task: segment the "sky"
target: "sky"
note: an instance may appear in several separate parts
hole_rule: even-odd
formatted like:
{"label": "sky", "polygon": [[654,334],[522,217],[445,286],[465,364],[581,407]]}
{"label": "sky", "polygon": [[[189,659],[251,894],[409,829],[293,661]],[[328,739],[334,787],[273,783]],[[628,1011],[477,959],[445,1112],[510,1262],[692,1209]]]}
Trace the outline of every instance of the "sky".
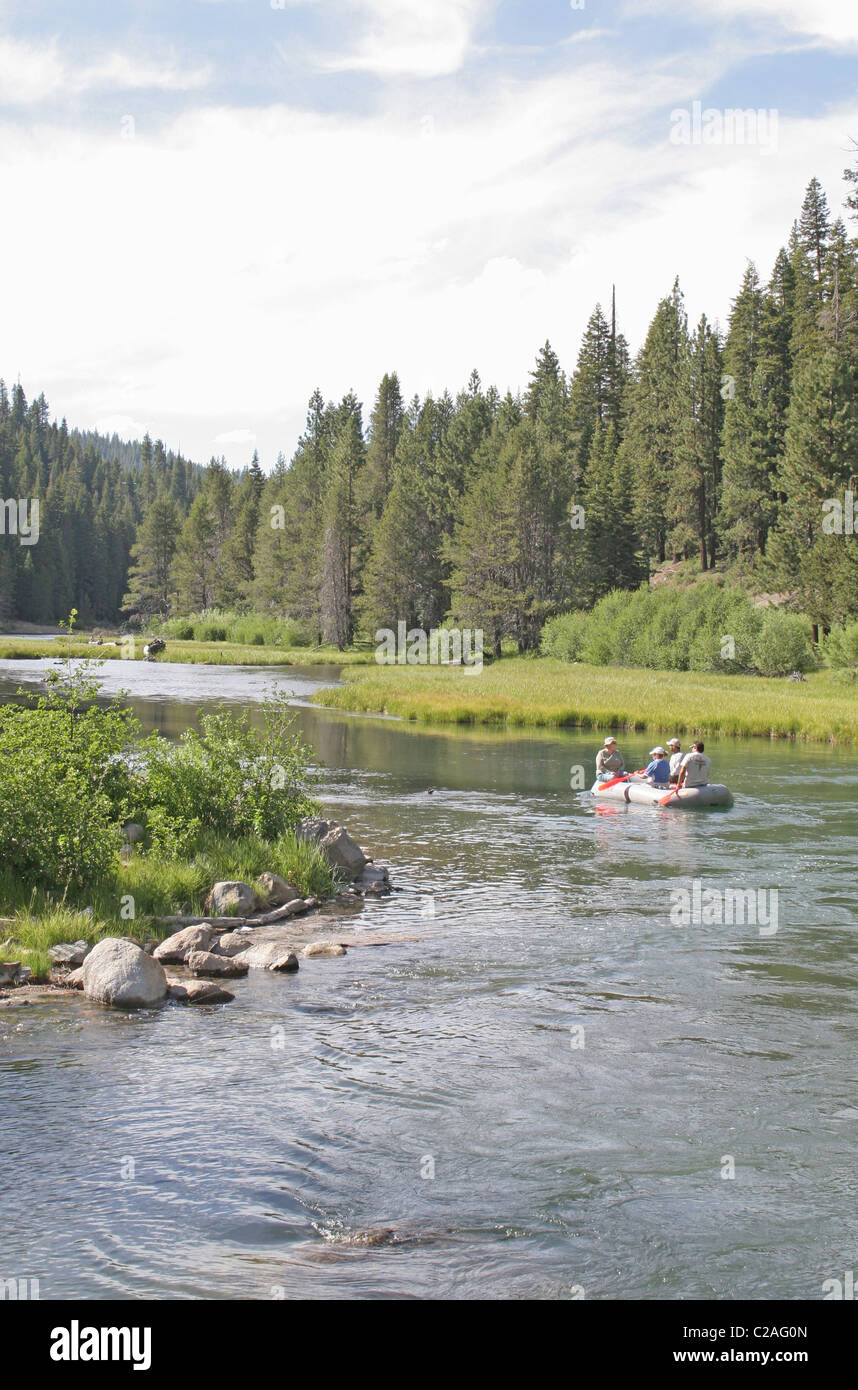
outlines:
{"label": "sky", "polygon": [[146,431],[201,462],[216,454],[240,468],[257,448],[265,470],[294,450],[314,387],[333,400],[354,389],[368,416],[383,372],[397,370],[406,397],[463,388],[473,368],[502,391],[521,389],[546,338],[571,372],[588,315],[616,289],[618,324],[636,351],[659,301],[679,275],[692,323],[703,313],[724,325],[749,258],[766,279],[814,174],[839,213],[853,138],[858,140],[858,4],[851,0],[338,0],[74,0],[67,5],[0,0],[1,374],[75,425],[137,438]]}

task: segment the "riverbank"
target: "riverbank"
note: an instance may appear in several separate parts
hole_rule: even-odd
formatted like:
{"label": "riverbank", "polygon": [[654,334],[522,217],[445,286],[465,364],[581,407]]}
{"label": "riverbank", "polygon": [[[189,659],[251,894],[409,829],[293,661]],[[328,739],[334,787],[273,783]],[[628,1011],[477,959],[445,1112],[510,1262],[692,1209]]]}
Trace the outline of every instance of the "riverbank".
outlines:
{"label": "riverbank", "polygon": [[[225,642],[181,641],[167,638],[165,648],[156,658],[159,663],[248,666],[274,666],[357,665],[375,663],[374,648],[339,650],[332,647],[295,647],[289,648]],[[119,636],[107,639],[100,646],[78,639],[69,642],[63,637],[52,640],[22,636],[0,639],[0,660],[16,660],[42,658],[61,659],[68,657],[104,660],[144,660],[143,648],[147,640],[145,636],[135,636],[132,650],[127,644],[130,638]]]}
{"label": "riverbank", "polygon": [[[349,916],[362,907],[364,896],[377,897],[391,893],[387,870],[379,869],[339,823],[311,817],[275,845],[248,838],[241,841],[218,839],[188,858],[168,861],[129,844],[126,862],[117,864],[115,875],[91,894],[91,902],[83,907],[59,901],[49,891],[29,893],[7,872],[0,875],[0,899],[6,912],[15,907],[13,915],[0,917],[0,1000],[13,998],[23,989],[83,984],[69,977],[104,940],[116,939],[159,959],[165,944],[194,928],[212,958],[192,973],[212,977],[246,973],[247,965],[290,970],[299,966],[281,964],[296,948],[307,947],[320,932],[315,917]],[[201,944],[196,939],[164,957],[165,964],[184,965],[190,951]],[[225,969],[225,958],[240,956],[247,962],[242,970]],[[311,951],[313,955],[342,954],[335,949]]]}
{"label": "riverbank", "polygon": [[569,727],[653,731],[665,736],[672,733],[801,739],[850,744],[858,743],[858,695],[829,672],[813,672],[804,681],[590,666],[547,658],[506,658],[476,672],[457,667],[375,666],[370,670],[350,670],[343,673],[344,685],[317,692],[312,698],[316,704],[353,713],[382,713],[428,724],[480,724],[513,727]]}

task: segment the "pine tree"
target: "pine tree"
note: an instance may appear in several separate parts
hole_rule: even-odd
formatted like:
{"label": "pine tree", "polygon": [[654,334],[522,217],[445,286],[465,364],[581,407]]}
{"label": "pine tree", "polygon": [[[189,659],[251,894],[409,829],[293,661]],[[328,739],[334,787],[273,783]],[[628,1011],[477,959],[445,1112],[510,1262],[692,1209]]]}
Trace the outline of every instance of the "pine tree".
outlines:
{"label": "pine tree", "polygon": [[178,508],[171,494],[163,490],[157,494],[142,523],[131,551],[132,566],[128,574],[128,590],[121,603],[126,612],[138,614],[144,621],[154,617],[165,618],[170,611],[173,592],[171,573],[176,552],[181,522]]}
{"label": "pine tree", "polygon": [[337,432],[328,463],[322,513],[322,537],[320,607],[321,627],[324,641],[341,649],[351,642],[354,629],[353,603],[357,577],[354,567],[357,537],[356,487],[364,464],[365,450],[361,420],[361,406],[351,392],[343,401],[338,412]]}
{"label": "pine tree", "polygon": [[672,479],[680,467],[686,442],[687,422],[691,412],[688,331],[683,299],[677,278],[669,297],[661,300],[635,365],[634,377],[629,394],[629,411],[622,446],[626,462],[638,479],[634,523],[648,559],[660,562],[665,559],[669,527],[668,500]]}

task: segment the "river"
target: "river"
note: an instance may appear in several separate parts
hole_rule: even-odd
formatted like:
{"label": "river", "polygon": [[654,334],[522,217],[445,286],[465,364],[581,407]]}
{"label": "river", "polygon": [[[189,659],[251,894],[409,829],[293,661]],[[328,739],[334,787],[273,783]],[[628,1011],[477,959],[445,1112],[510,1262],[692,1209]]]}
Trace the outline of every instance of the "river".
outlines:
{"label": "river", "polygon": [[[858,1042],[855,902],[857,754],[823,746],[709,741],[716,776],[735,790],[733,809],[683,814],[641,806],[600,807],[569,783],[582,765],[589,785],[598,738],[576,732],[425,731],[391,719],[352,718],[299,705],[296,716],[319,761],[321,802],[385,863],[402,892],[364,905],[360,920],[395,943],[305,963],[292,978],[251,971],[229,1006],[122,1014],[71,997],[0,1011],[0,1185],[5,1190],[0,1277],[38,1277],[42,1298],[822,1298],[822,1282],[856,1266],[855,1199],[858,1188]],[[146,726],[175,736],[198,707],[221,698],[253,706],[272,684],[304,701],[333,671],[107,663],[107,688],[127,687]],[[777,889],[777,927],[671,921],[672,892],[697,882],[704,888],[762,889],[770,912]],[[48,663],[0,663],[2,699]],[[640,766],[653,739],[637,734],[620,738],[630,766]]]}

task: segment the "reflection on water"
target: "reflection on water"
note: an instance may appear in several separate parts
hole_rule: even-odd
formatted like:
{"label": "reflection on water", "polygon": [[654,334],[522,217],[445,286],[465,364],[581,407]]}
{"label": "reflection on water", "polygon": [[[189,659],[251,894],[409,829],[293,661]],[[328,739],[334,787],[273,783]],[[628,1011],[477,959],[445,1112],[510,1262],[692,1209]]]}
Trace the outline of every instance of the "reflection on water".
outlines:
{"label": "reflection on water", "polygon": [[[839,749],[710,742],[717,776],[735,790],[729,813],[673,813],[635,806],[600,807],[569,787],[572,766],[591,767],[598,740],[576,733],[442,732],[300,708],[296,718],[319,755],[324,805],[391,866],[402,893],[366,905],[363,916],[386,934],[411,933],[421,940],[305,963],[294,978],[251,972],[228,1007],[123,1016],[71,998],[0,1013],[3,1136],[0,1180],[27,1192],[13,1228],[4,1228],[4,1272],[40,1277],[43,1297],[565,1297],[579,1284],[590,1298],[820,1297],[822,1281],[854,1265],[856,1018],[855,904],[857,758]],[[194,700],[258,700],[272,672],[136,664],[117,673],[147,725],[176,735],[193,717]],[[669,922],[670,887],[697,879],[719,886],[780,889],[780,931],[771,939],[744,925],[676,927]],[[305,700],[320,674],[277,668],[275,678]],[[622,739],[628,762],[638,767],[653,735]],[[723,1179],[725,1155],[734,1158],[735,1179]]]}

